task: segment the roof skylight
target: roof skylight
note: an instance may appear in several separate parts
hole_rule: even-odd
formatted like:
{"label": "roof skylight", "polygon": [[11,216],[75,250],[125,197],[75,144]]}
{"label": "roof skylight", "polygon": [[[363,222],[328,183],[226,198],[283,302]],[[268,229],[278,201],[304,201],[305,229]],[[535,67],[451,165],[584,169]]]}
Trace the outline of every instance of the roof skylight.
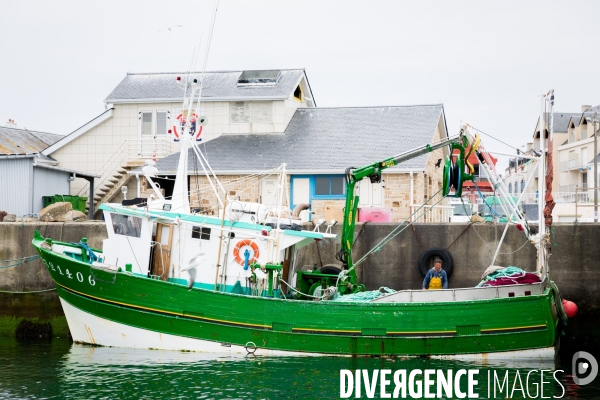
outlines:
{"label": "roof skylight", "polygon": [[238,86],[255,85],[275,85],[280,77],[281,71],[279,70],[254,70],[250,71],[243,71],[238,79]]}

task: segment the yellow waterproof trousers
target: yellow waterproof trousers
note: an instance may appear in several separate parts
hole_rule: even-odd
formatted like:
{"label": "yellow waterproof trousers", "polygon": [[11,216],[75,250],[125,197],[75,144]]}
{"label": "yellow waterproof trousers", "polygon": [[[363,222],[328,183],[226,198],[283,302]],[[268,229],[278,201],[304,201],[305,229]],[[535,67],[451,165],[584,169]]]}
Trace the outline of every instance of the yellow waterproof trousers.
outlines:
{"label": "yellow waterproof trousers", "polygon": [[442,281],[440,277],[432,277],[429,284],[429,288],[427,289],[433,290],[442,289]]}

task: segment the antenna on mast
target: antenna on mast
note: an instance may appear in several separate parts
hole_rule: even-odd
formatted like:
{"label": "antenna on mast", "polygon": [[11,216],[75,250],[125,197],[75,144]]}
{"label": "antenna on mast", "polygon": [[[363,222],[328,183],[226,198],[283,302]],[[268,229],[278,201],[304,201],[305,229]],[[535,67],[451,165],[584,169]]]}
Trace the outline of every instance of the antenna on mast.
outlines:
{"label": "antenna on mast", "polygon": [[[209,164],[207,159],[201,152],[195,142],[200,140],[204,122],[204,116],[199,115],[204,77],[210,46],[219,0],[215,0],[215,6],[212,18],[202,71],[199,77],[194,75],[194,70],[199,56],[203,34],[201,34],[199,44],[194,49],[187,74],[184,83],[179,76],[177,80],[184,92],[183,109],[181,113],[177,118],[182,123],[182,145],[174,191],[173,201],[177,200],[178,206],[189,209],[187,174],[187,168],[188,148],[191,147],[199,162],[219,202],[220,206],[224,207],[221,197],[211,178],[213,178],[225,197],[227,193]],[[174,126],[174,135],[177,142],[180,138]],[[196,99],[196,109],[193,108]],[[195,141],[191,140],[193,134]],[[207,171],[206,166],[211,173]]]}

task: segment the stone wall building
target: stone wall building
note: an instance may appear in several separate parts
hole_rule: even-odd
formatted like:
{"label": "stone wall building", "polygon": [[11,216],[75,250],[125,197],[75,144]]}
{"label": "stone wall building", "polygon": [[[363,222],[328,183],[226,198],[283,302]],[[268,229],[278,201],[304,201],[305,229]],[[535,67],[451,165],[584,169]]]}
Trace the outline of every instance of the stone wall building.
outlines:
{"label": "stone wall building", "polygon": [[[92,194],[96,209],[101,202],[119,202],[124,198],[148,196],[148,192],[140,168],[147,160],[156,159],[161,188],[167,196],[171,195],[180,145],[175,141],[181,133],[183,118],[194,122],[194,133],[211,165],[224,183],[231,198],[276,205],[277,175],[265,173],[286,162],[288,183],[285,201],[291,210],[299,204],[310,204],[313,218],[341,219],[345,195],[344,175],[347,168],[363,166],[448,137],[443,105],[390,107],[370,107],[318,108],[304,69],[284,69],[279,70],[217,71],[187,75],[175,73],[128,73],[105,99],[106,111],[44,150],[43,154],[58,161],[60,167],[87,171],[99,176]],[[403,221],[420,205],[439,194],[443,165],[436,167],[437,161],[447,156],[448,151],[440,149],[383,171],[382,182],[371,183],[367,178],[360,183],[360,207],[382,207],[391,210],[395,221]],[[206,184],[204,176],[190,179],[191,206],[213,213],[218,203]],[[202,102],[183,108],[184,91],[198,90],[202,85]],[[90,186],[76,176],[70,188],[72,195],[90,196]],[[191,176],[202,176],[202,168],[192,154],[188,166]],[[427,220],[441,220],[441,211],[437,208],[427,214]],[[240,178],[247,175],[254,176],[249,180]]]}
{"label": "stone wall building", "polygon": [[[276,196],[279,177],[273,170],[285,163],[287,180],[284,204],[293,209],[300,204],[310,204],[313,219],[341,219],[345,200],[345,172],[347,168],[365,166],[418,147],[423,147],[448,137],[442,105],[420,105],[415,106],[343,108],[298,108],[282,134],[264,135],[256,134],[224,135],[202,144],[201,149],[231,198],[242,201],[259,202],[276,206],[278,202]],[[394,221],[405,221],[417,207],[431,199],[432,204],[441,199],[442,174],[443,164],[436,162],[449,154],[446,147],[420,156],[383,171],[381,183],[373,183],[367,178],[360,182],[360,208],[379,207],[391,210]],[[217,202],[205,177],[194,178],[201,169],[193,151],[189,149],[188,170],[190,174],[191,207],[199,207],[201,212],[214,212]],[[180,154],[174,154],[157,161],[158,176],[164,178],[162,187],[166,187],[175,174]],[[436,209],[425,216],[428,221],[439,220],[440,211]]]}

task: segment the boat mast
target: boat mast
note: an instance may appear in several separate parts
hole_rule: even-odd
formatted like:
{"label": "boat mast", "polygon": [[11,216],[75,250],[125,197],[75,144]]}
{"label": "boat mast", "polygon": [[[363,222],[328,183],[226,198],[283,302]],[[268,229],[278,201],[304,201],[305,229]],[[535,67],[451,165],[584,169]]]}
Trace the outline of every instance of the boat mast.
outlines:
{"label": "boat mast", "polygon": [[[544,277],[548,276],[547,254],[546,249],[547,228],[544,216],[546,188],[545,190],[546,173],[546,158],[547,154],[545,137],[546,133],[546,119],[547,113],[553,114],[553,109],[554,97],[553,90],[551,90],[542,96],[542,101],[539,127],[540,141],[540,161],[538,165],[538,224],[539,228],[537,245],[538,251],[536,270],[539,275]],[[547,109],[548,102],[550,103],[550,107]],[[551,140],[551,136],[549,136],[548,140]]]}
{"label": "boat mast", "polygon": [[280,229],[280,223],[282,216],[283,199],[285,187],[286,177],[286,163],[283,163],[281,169],[281,179],[279,183],[279,190],[277,214],[278,214],[277,225],[277,229]]}
{"label": "boat mast", "polygon": [[178,166],[171,203],[173,211],[181,213],[190,213],[190,209],[188,193],[188,178],[187,174],[188,162],[188,147],[187,138],[189,130],[187,122],[182,133],[181,148]]}
{"label": "boat mast", "polygon": [[[188,173],[188,149],[191,148],[198,160],[220,205],[225,213],[225,206],[206,168],[207,167],[226,198],[227,193],[206,159],[200,150],[190,134],[194,103],[195,101],[198,114],[201,110],[202,91],[204,84],[204,80],[211,41],[218,9],[219,0],[215,0],[213,12],[210,25],[210,30],[205,51],[202,69],[199,79],[193,76],[193,71],[196,65],[202,41],[202,34],[200,38],[197,49],[193,55],[188,73],[184,84],[183,117],[186,121],[182,130],[182,139],[180,156],[173,194],[173,208],[181,210],[181,212],[190,213],[189,200]],[[203,121],[197,121],[197,124],[203,124]],[[202,126],[197,126],[196,129],[202,129]],[[179,76],[176,80],[180,81]]]}

